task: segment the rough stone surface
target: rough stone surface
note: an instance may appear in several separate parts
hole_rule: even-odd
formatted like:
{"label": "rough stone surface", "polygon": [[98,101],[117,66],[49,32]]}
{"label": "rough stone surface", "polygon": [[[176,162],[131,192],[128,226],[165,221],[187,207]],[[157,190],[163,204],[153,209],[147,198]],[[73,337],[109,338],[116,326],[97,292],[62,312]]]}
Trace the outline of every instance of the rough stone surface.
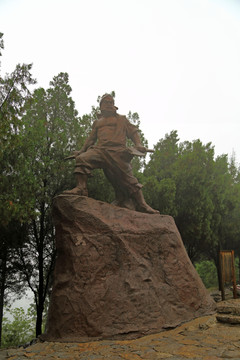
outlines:
{"label": "rough stone surface", "polygon": [[172,217],[156,214],[146,214],[121,208],[85,197],[73,195],[61,195],[55,198],[53,210],[56,232],[57,259],[55,267],[53,288],[49,312],[47,330],[44,339],[51,340],[81,341],[85,338],[131,338],[158,332],[164,329],[171,328],[197,317],[213,313],[215,308],[215,303],[207,292],[187,255],[179,233]]}
{"label": "rough stone surface", "polygon": [[225,314],[217,314],[216,319],[220,322],[228,323],[232,324],[236,324],[240,325],[240,316],[228,314],[229,315]]}
{"label": "rough stone surface", "polygon": [[240,303],[238,299],[230,299],[232,300],[227,300],[220,302],[222,303],[217,304],[217,313],[216,318],[219,322],[232,324],[236,325],[240,325]]}
{"label": "rough stone surface", "polygon": [[0,359],[19,360],[51,360],[55,359],[88,360],[157,360],[161,359],[180,360],[215,360],[240,359],[240,326],[217,322],[214,315],[194,319],[173,329],[131,340],[107,340],[71,343],[69,342],[40,342],[30,346],[26,349],[20,348],[0,350]]}
{"label": "rough stone surface", "polygon": [[240,317],[240,303],[238,299],[230,299],[232,300],[227,300],[223,301],[218,304],[217,305],[217,312],[221,314],[221,313],[226,314],[239,315]]}

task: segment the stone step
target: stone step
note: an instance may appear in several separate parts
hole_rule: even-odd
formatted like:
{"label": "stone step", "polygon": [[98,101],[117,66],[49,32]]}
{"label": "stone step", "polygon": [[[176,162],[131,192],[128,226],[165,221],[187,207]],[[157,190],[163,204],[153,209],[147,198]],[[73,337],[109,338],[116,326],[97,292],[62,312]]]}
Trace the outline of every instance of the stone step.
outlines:
{"label": "stone step", "polygon": [[230,314],[236,316],[240,315],[240,303],[239,299],[233,299],[229,300],[223,301],[217,304],[217,313],[220,314]]}
{"label": "stone step", "polygon": [[216,319],[220,322],[232,324],[235,324],[240,325],[240,316],[236,315],[226,314],[217,314],[216,317]]}
{"label": "stone step", "polygon": [[216,319],[220,322],[238,325],[240,325],[240,300],[238,299],[229,299],[231,300],[226,300],[221,302],[217,304],[217,312]]}

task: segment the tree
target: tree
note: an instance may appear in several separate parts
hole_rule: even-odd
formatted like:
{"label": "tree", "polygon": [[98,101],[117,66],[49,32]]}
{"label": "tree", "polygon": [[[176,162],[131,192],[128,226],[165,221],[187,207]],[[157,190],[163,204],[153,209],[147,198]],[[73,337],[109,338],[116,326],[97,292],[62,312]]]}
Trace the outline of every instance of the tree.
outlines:
{"label": "tree", "polygon": [[144,186],[143,190],[146,201],[154,208],[159,210],[163,214],[168,214],[173,216],[177,216],[176,201],[176,195],[175,170],[175,166],[179,158],[178,139],[177,131],[173,131],[169,134],[166,134],[165,139],[160,139],[154,148],[154,153],[150,155],[150,160],[144,169],[142,182]]}
{"label": "tree", "polygon": [[239,245],[240,229],[240,195],[239,172],[233,160],[229,163],[226,155],[217,157],[213,174],[211,192],[214,205],[214,210],[211,223],[211,237],[209,247],[207,248],[205,253],[208,258],[214,260],[216,266],[218,271],[218,276],[220,279],[219,261],[219,257],[218,255],[220,250],[235,250],[238,255],[240,255],[239,251],[240,249]]}
{"label": "tree", "polygon": [[182,143],[179,148],[180,154],[175,170],[176,196],[176,206],[177,210],[176,223],[183,238],[184,243],[190,258],[193,262],[197,260],[199,256],[205,249],[208,245],[210,241],[211,231],[211,223],[214,210],[214,205],[211,193],[212,183],[212,175],[214,167],[214,150],[210,142],[204,146],[200,140],[196,140],[191,143],[187,142]]}
{"label": "tree", "polygon": [[[32,211],[32,207],[31,196],[29,196],[28,188],[23,184],[23,179],[26,184],[27,171],[26,173],[26,162],[22,154],[19,150],[23,143],[22,135],[22,131],[24,127],[21,117],[23,113],[25,102],[32,96],[27,87],[35,82],[30,75],[31,65],[18,65],[12,74],[0,79],[0,168],[1,169],[0,176],[0,217],[1,225],[5,226],[13,219],[18,219],[23,220],[27,218]],[[18,181],[20,176],[22,181]]]}
{"label": "tree", "polygon": [[227,248],[239,249],[239,210],[240,206],[239,181],[239,172],[233,160],[229,165],[226,155],[214,159],[214,148],[210,143],[203,145],[199,139],[192,142],[186,141],[180,144],[176,131],[172,131],[157,143],[154,154],[152,154],[149,162],[146,166],[143,174],[144,194],[150,205],[158,209],[162,213],[172,215],[175,220],[190,258],[194,262],[203,257],[215,261],[217,266],[218,253],[220,249]]}
{"label": "tree", "polygon": [[54,231],[52,220],[51,207],[53,197],[69,186],[71,186],[73,169],[71,163],[64,161],[64,158],[72,152],[76,148],[82,133],[74,103],[70,95],[71,89],[68,83],[68,73],[61,73],[50,82],[50,88],[46,90],[40,88],[35,90],[32,97],[26,105],[25,110],[25,114],[22,119],[24,126],[23,134],[24,144],[23,152],[28,164],[28,171],[31,181],[29,184],[29,189],[33,195],[34,199],[34,203],[35,215],[31,217],[27,224],[27,239],[23,245],[19,250],[19,254],[21,270],[26,282],[33,293],[37,312],[36,327],[36,336],[42,333],[42,318],[44,309],[44,305],[50,288],[52,272],[55,258]]}
{"label": "tree", "polygon": [[[210,221],[213,207],[210,195],[209,181],[214,161],[214,151],[210,144],[204,145],[198,140],[191,142],[179,143],[178,135],[176,131],[172,131],[169,135],[167,134],[164,139],[161,139],[155,147],[155,151],[146,167],[144,174],[148,192],[145,198],[149,199],[150,204],[158,208],[160,212],[174,216],[177,225],[179,229],[190,258],[193,262],[198,256],[209,237],[209,233]],[[152,188],[154,191],[150,192]]]}
{"label": "tree", "polygon": [[[21,119],[24,109],[25,102],[31,97],[29,86],[35,83],[30,72],[32,65],[18,64],[13,72],[4,77],[0,76],[0,231],[1,235],[0,252],[0,342],[1,336],[3,309],[4,302],[8,301],[7,292],[10,290],[14,292],[18,292],[19,276],[17,275],[18,269],[16,266],[16,250],[21,245],[23,229],[22,224],[34,211],[31,194],[29,194],[26,180],[29,175],[25,172],[26,166],[25,159],[19,150],[22,145],[22,138],[21,133],[23,126]],[[4,47],[2,35],[0,32],[0,50]]]}

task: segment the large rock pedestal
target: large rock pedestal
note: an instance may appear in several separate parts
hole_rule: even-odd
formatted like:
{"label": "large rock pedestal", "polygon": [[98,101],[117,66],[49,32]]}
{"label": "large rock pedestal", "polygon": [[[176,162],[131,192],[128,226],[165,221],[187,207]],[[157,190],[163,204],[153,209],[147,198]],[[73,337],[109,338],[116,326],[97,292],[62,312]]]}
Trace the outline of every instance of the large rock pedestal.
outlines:
{"label": "large rock pedestal", "polygon": [[202,282],[189,259],[176,226],[172,217],[155,214],[146,214],[121,208],[85,197],[70,195],[61,195],[55,198],[53,211],[56,228],[56,235],[57,257],[54,275],[54,282],[49,310],[47,330],[45,336],[47,340],[77,341],[87,338],[111,338],[115,337],[124,338],[137,337],[173,327],[197,317],[213,313],[215,308],[215,304],[207,292]]}

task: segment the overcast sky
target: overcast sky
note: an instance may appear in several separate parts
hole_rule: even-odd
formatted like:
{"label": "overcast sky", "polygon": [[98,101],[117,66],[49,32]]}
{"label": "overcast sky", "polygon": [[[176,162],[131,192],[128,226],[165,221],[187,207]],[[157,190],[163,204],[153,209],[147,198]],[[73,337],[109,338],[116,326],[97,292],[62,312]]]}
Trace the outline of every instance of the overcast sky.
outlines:
{"label": "overcast sky", "polygon": [[33,74],[41,87],[47,88],[52,78],[60,72],[68,72],[72,89],[72,96],[80,115],[91,112],[91,105],[97,105],[97,96],[114,90],[116,94],[116,103],[121,114],[127,114],[129,110],[138,112],[141,122],[141,127],[151,147],[173,130],[177,130],[181,141],[199,139],[205,144],[211,141],[215,148],[216,155],[227,154],[231,156],[234,150],[238,164],[240,159],[240,0],[234,0],[0,0],[0,32],[4,33],[5,50],[1,59],[1,75],[13,71],[17,63],[33,63]]}

